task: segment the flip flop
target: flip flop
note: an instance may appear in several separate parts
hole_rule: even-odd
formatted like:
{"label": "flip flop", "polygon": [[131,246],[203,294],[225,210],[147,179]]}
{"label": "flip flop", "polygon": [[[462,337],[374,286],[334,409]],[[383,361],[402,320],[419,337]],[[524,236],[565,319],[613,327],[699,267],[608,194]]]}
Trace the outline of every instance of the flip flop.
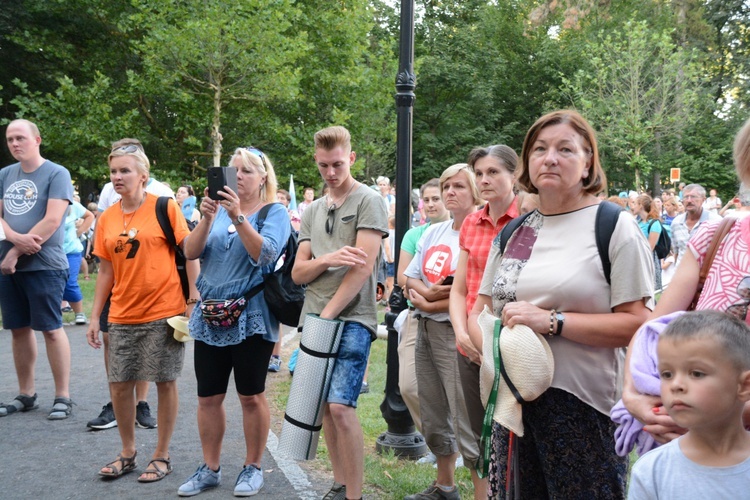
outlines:
{"label": "flip flop", "polygon": [[[117,478],[136,469],[137,465],[135,460],[137,453],[136,451],[132,457],[124,457],[119,453],[116,460],[104,466],[102,469],[109,468],[112,472],[105,472],[101,469],[98,475],[109,478]],[[122,465],[119,469],[116,465],[119,461]]]}
{"label": "flip flop", "polygon": [[[138,479],[139,482],[144,483],[156,482],[159,481],[172,472],[171,460],[167,458],[155,458],[150,461],[147,467]],[[166,465],[166,469],[159,469],[155,462],[161,462]],[[143,478],[144,474],[150,474],[156,477],[151,477]],[[147,469],[153,465],[153,469]]]}

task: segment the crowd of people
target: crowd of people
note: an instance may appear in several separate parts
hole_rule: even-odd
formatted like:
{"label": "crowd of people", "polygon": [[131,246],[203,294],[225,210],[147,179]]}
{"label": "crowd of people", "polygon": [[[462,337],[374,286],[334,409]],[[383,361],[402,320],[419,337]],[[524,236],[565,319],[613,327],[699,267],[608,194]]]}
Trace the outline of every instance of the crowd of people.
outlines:
{"label": "crowd of people", "polygon": [[[606,179],[593,127],[576,111],[560,110],[541,116],[528,131],[519,155],[505,144],[473,148],[465,162],[447,166],[439,178],[423,183],[411,208],[413,227],[394,245],[395,188],[387,177],[379,177],[370,185],[357,181],[350,170],[357,158],[348,129],[335,125],[315,133],[313,158],[327,191],[316,199],[314,188],[303,188],[303,203],[290,207],[293,194],[278,188],[274,166],[267,154],[256,148],[236,148],[228,164],[237,170],[237,190],[225,186],[216,200],[183,184],[175,192],[150,176],[150,162],[139,140],[115,141],[107,158],[111,182],[102,189],[95,215],[75,201],[69,171],[41,156],[41,136],[34,122],[14,119],[6,129],[7,144],[17,163],[0,170],[3,240],[0,247],[0,303],[4,328],[11,330],[19,393],[11,403],[0,405],[0,417],[38,408],[34,370],[37,348],[33,330],[42,331],[56,388],[48,419],[66,419],[74,408],[70,393],[70,347],[62,324],[62,304],[67,301],[80,325],[86,323],[77,277],[83,261],[94,255],[99,265],[87,339],[92,348],[103,349],[111,400],[88,426],[96,430],[118,426],[122,447],[97,474],[112,480],[137,469],[134,426],[157,429],[157,444],[138,482],[157,482],[173,471],[169,450],[179,405],[177,382],[183,368],[185,345],[168,320],[186,315],[194,349],[201,465],[178,489],[179,496],[193,496],[222,483],[221,449],[227,423],[223,402],[232,372],[241,406],[246,455],[234,484],[234,496],[254,496],[264,487],[263,455],[270,426],[270,409],[265,397],[266,373],[280,370],[280,325],[258,290],[283,253],[292,230],[299,234],[292,280],[307,286],[300,328],[313,317],[341,324],[341,339],[323,411],[323,430],[333,471],[333,482],[325,500],[362,499],[364,476],[364,437],[356,411],[378,322],[379,292],[402,291],[407,305],[397,319],[400,395],[436,461],[436,480],[406,500],[459,499],[454,470],[461,461],[471,472],[474,498],[639,498],[743,495],[750,483],[750,410],[744,410],[750,398],[750,216],[750,129],[750,121],[737,133],[733,159],[742,187],[728,204],[696,183],[652,195],[629,191],[605,200]],[[546,386],[530,399],[522,379],[513,380],[515,353],[489,345],[481,316],[489,314],[503,325],[497,339],[526,329],[540,339],[553,362]],[[652,443],[628,478],[628,456],[615,447],[619,421],[609,414],[619,403]],[[631,365],[640,354],[638,345],[660,320],[664,332],[652,342],[658,391],[643,391]],[[185,253],[189,286],[183,290],[174,253]],[[159,409],[154,420],[147,402],[149,383],[156,383]],[[511,414],[495,411],[501,397],[513,399]],[[496,378],[491,394],[483,385],[487,368]],[[658,255],[665,235],[670,243],[666,256]]]}

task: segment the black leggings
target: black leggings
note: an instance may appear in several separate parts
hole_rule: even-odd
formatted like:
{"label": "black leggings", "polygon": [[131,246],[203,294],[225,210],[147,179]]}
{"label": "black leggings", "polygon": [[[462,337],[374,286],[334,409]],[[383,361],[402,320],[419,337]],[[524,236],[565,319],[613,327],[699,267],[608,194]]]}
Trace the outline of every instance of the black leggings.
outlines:
{"label": "black leggings", "polygon": [[274,347],[274,343],[264,340],[261,335],[252,335],[236,345],[218,347],[209,345],[196,339],[194,349],[194,363],[199,397],[208,397],[226,393],[230,374],[233,369],[236,389],[238,394],[248,396],[262,393],[265,389],[265,382],[270,358]]}

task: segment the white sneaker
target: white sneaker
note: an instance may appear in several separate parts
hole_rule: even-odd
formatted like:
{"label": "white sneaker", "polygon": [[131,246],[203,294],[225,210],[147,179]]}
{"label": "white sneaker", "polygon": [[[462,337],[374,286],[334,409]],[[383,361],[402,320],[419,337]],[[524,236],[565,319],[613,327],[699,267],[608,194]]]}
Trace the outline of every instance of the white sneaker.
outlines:
{"label": "white sneaker", "polygon": [[263,471],[254,467],[253,465],[244,466],[237,479],[234,490],[234,496],[239,497],[244,497],[256,495],[264,485]]}
{"label": "white sneaker", "polygon": [[429,453],[415,462],[418,464],[435,464],[436,462],[436,456],[431,452],[427,452]]}
{"label": "white sneaker", "polygon": [[78,325],[83,325],[87,323],[87,319],[85,314],[82,312],[80,313],[76,313],[75,318],[75,324]]}

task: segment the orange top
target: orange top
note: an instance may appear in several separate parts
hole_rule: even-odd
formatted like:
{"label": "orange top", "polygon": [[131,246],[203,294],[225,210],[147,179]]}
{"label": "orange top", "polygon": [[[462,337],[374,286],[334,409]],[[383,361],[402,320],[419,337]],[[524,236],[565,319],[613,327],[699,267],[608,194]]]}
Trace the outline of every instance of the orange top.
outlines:
{"label": "orange top", "polygon": [[[156,216],[156,196],[147,193],[144,203],[132,214],[123,214],[120,203],[114,204],[102,214],[96,224],[94,254],[113,263],[114,276],[109,322],[123,324],[140,324],[185,313],[186,306],[174,258],[174,250],[168,243]],[[168,206],[169,219],[174,231],[176,241],[179,245],[189,233],[186,221],[175,201],[170,199]]]}

